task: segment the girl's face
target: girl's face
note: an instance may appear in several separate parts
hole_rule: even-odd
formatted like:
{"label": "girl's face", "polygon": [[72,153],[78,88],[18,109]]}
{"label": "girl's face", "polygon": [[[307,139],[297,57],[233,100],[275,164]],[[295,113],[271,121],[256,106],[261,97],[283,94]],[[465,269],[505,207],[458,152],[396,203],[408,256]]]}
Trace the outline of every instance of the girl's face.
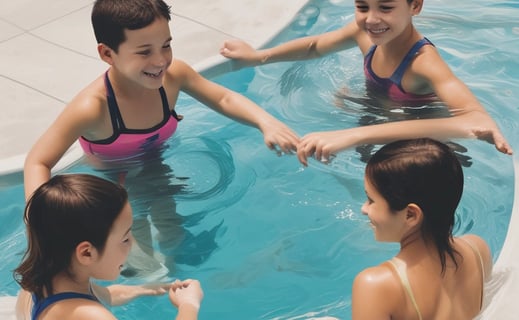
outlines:
{"label": "girl's face", "polygon": [[125,30],[126,40],[119,45],[118,53],[111,51],[112,66],[127,77],[131,81],[150,89],[156,89],[160,88],[166,71],[172,62],[171,37],[168,21],[163,18],[158,18],[150,25],[141,29],[133,30]]}
{"label": "girl's face", "polygon": [[104,251],[97,261],[93,269],[96,272],[93,272],[92,277],[105,280],[114,280],[118,277],[130,251],[133,240],[131,232],[132,222],[133,224],[132,210],[128,201],[114,222],[108,236]]}
{"label": "girl's face", "polygon": [[400,35],[408,28],[412,28],[412,16],[418,14],[421,8],[417,0],[410,3],[405,0],[355,0],[355,16],[356,22],[360,29],[365,31],[370,38],[373,44],[380,45],[386,44]]}
{"label": "girl's face", "polygon": [[361,210],[363,214],[368,216],[372,228],[373,228],[376,240],[383,242],[399,242],[402,238],[407,229],[406,227],[405,220],[406,210],[395,211],[391,210],[388,203],[365,177],[365,191],[367,196],[367,200],[362,206]]}

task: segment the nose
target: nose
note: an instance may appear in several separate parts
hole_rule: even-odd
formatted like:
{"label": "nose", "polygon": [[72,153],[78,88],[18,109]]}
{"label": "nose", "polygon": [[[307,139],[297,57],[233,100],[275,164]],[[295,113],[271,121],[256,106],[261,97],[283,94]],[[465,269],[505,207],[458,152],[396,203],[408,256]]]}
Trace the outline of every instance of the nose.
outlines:
{"label": "nose", "polygon": [[158,53],[154,58],[153,63],[155,66],[162,67],[164,67],[168,62],[171,58],[170,59],[171,54],[162,53]]}
{"label": "nose", "polygon": [[378,11],[376,10],[369,10],[366,14],[366,23],[378,23],[380,19],[379,16]]}
{"label": "nose", "polygon": [[365,201],[361,207],[361,213],[364,215],[368,215],[367,211],[368,201]]}

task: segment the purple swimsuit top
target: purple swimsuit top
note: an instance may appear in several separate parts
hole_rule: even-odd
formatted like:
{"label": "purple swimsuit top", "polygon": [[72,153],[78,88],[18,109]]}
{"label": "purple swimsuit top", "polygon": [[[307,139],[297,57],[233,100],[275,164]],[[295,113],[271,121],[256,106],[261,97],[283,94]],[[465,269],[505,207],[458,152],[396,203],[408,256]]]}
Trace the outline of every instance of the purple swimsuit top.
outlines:
{"label": "purple swimsuit top", "polygon": [[136,157],[145,153],[149,150],[158,146],[173,135],[176,130],[179,119],[175,111],[170,109],[165,91],[163,87],[159,88],[163,106],[164,116],[163,120],[153,127],[146,129],[128,129],[124,124],[115,96],[113,89],[108,77],[108,73],[105,73],[105,83],[107,94],[108,106],[112,123],[113,133],[111,137],[101,140],[91,141],[83,137],[79,137],[79,142],[85,153],[95,156],[103,160],[122,160]]}
{"label": "purple swimsuit top", "polygon": [[421,95],[406,92],[403,88],[401,83],[404,73],[420,49],[425,45],[433,45],[427,38],[423,38],[414,44],[395,71],[389,78],[382,78],[376,75],[373,70],[371,65],[373,56],[377,46],[374,44],[364,58],[364,72],[366,77],[368,89],[374,91],[375,93],[384,95],[394,102],[402,103],[408,105],[423,105],[437,100],[437,96],[433,93]]}

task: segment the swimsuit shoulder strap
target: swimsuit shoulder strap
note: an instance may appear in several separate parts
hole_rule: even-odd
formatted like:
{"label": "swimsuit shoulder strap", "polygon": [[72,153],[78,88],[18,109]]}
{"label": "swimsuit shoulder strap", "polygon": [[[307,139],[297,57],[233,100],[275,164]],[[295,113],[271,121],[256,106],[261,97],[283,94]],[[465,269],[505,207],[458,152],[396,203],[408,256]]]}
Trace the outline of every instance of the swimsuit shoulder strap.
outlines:
{"label": "swimsuit shoulder strap", "polygon": [[68,299],[87,299],[93,301],[100,302],[95,296],[88,294],[79,293],[73,292],[62,292],[64,293],[59,293],[40,300],[39,301],[33,293],[33,303],[34,303],[32,311],[32,315],[31,319],[36,320],[41,313],[49,306],[57,302]]}
{"label": "swimsuit shoulder strap", "polygon": [[388,260],[389,264],[394,268],[398,275],[402,284],[416,311],[419,319],[422,320],[422,316],[419,309],[415,298],[411,288],[409,280],[407,276],[406,267],[405,263],[401,260],[395,257],[390,260]]}
{"label": "swimsuit shoulder strap", "polygon": [[[483,291],[485,273],[485,269],[483,259],[477,247],[471,242],[467,239],[460,237],[456,239],[458,239],[467,244],[478,258],[480,263],[481,269],[481,279],[482,289]],[[483,292],[481,292],[481,294],[480,309],[481,309],[483,302]]]}
{"label": "swimsuit shoulder strap", "polygon": [[371,70],[371,62],[372,58],[377,46],[376,45],[372,45],[369,50],[367,54],[364,57],[364,67],[365,71],[367,70]]}
{"label": "swimsuit shoulder strap", "polygon": [[169,104],[166,93],[164,87],[160,87],[159,90],[161,97],[163,106],[164,114],[169,117],[170,115],[174,117],[177,121],[181,121],[180,120],[175,110],[169,108]]}
{"label": "swimsuit shoulder strap", "polygon": [[401,84],[402,78],[409,65],[412,61],[419,50],[425,45],[434,45],[425,37],[415,43],[407,53],[404,57],[402,61],[390,78],[392,82],[393,82],[404,92]]}
{"label": "swimsuit shoulder strap", "polygon": [[116,99],[114,91],[108,76],[108,72],[106,70],[104,80],[105,78],[105,85],[107,93],[107,98],[108,106],[112,124],[114,135],[119,133],[120,129],[125,129],[125,127]]}

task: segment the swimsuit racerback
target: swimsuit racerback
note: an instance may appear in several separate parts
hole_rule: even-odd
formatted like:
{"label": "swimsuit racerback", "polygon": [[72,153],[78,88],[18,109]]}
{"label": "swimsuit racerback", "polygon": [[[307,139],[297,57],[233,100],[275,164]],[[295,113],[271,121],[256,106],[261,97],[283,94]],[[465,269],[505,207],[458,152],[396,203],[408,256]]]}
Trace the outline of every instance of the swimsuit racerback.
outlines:
{"label": "swimsuit racerback", "polygon": [[145,153],[149,150],[158,146],[173,135],[176,130],[179,119],[175,111],[170,109],[165,91],[163,87],[159,88],[163,106],[164,116],[163,120],[159,124],[147,129],[128,129],[124,124],[116,99],[113,88],[108,77],[108,72],[105,73],[105,84],[107,92],[107,99],[113,131],[112,136],[103,140],[91,141],[82,136],[78,139],[85,153],[93,155],[105,160],[122,160],[136,157]]}
{"label": "swimsuit racerback", "polygon": [[417,53],[425,45],[433,45],[427,38],[423,38],[415,43],[411,49],[409,50],[404,58],[393,74],[388,78],[382,78],[376,75],[372,68],[372,59],[377,46],[373,45],[364,58],[364,71],[368,89],[378,94],[383,94],[393,101],[406,104],[419,105],[423,105],[437,100],[437,96],[433,93],[422,95],[415,94],[406,92],[403,88],[401,82],[404,74]]}

